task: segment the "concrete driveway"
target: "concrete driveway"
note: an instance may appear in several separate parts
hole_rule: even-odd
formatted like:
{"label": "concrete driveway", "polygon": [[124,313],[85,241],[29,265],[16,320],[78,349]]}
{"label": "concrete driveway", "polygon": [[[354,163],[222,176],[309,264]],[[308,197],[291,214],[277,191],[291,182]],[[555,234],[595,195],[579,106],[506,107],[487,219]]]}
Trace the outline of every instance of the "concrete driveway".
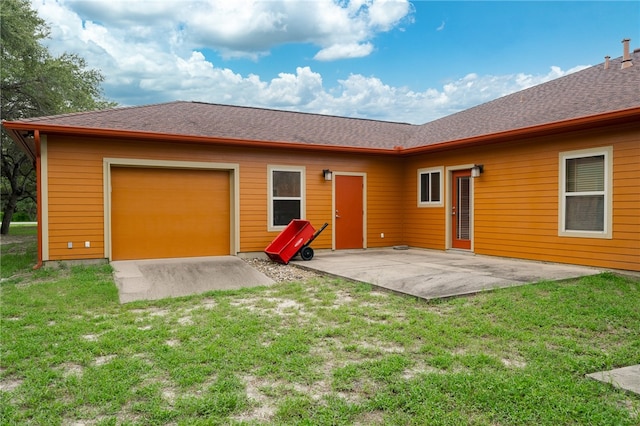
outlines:
{"label": "concrete driveway", "polygon": [[426,299],[441,298],[475,293],[486,290],[519,285],[547,280],[559,280],[597,274],[603,271],[595,268],[477,255],[462,252],[415,249],[398,250],[390,248],[361,250],[326,252],[317,252],[315,257],[310,261],[296,260],[292,262],[298,266],[318,271],[326,274],[372,284],[385,289]]}
{"label": "concrete driveway", "polygon": [[[323,274],[371,284],[389,290],[426,299],[439,298],[470,294],[486,290],[530,283],[546,280],[559,280],[595,274],[603,271],[593,268],[511,259],[463,253],[416,249],[398,250],[389,248],[346,251],[318,251],[311,261],[293,260],[292,265],[316,271]],[[121,304],[137,300],[152,300],[196,294],[214,290],[224,290],[273,284],[273,280],[255,269],[238,257],[230,256],[130,261],[113,261],[112,264]]]}
{"label": "concrete driveway", "polygon": [[121,261],[112,261],[111,265],[114,270],[114,277],[119,293],[120,303],[126,303],[139,300],[153,300],[197,294],[215,290],[228,290],[254,286],[274,284],[273,280],[251,267],[243,260],[234,256],[218,256],[214,257],[206,257]]}

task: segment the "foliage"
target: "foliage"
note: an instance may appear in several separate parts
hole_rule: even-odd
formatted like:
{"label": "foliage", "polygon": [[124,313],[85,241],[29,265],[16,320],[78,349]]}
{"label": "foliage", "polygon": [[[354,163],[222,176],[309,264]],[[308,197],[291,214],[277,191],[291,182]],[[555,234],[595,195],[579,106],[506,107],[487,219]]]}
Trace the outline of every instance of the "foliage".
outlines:
{"label": "foliage", "polygon": [[[4,0],[0,6],[0,91],[1,104],[1,120],[17,120],[49,115],[98,109],[114,105],[103,98],[101,90],[102,74],[97,70],[87,68],[86,61],[77,54],[65,53],[59,56],[53,56],[41,42],[50,34],[47,25],[31,8],[29,0]],[[22,200],[35,200],[35,179],[32,160],[15,145],[3,129],[0,138],[2,161],[2,209],[4,213],[0,233],[4,234],[8,233],[13,214]]]}
{"label": "foliage", "polygon": [[638,363],[640,350],[640,281],[612,274],[509,288],[462,298],[429,302],[378,291],[368,286],[328,278],[302,283],[284,283],[271,286],[120,305],[109,265],[38,270],[21,269],[17,266],[1,283],[3,306],[0,318],[0,411],[6,424],[308,424],[555,425],[559,424],[638,425],[640,398],[584,377],[589,373]]}

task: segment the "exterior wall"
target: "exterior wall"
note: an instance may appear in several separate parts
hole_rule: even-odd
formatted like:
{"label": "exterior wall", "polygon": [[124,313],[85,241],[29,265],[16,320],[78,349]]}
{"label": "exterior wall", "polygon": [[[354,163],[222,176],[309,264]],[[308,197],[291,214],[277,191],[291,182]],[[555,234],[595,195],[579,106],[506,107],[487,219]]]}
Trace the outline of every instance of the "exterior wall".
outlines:
{"label": "exterior wall", "polygon": [[[44,160],[46,213],[44,260],[105,259],[104,172],[103,158],[118,158],[239,164],[239,237],[238,252],[261,252],[279,232],[268,232],[267,166],[304,166],[306,173],[306,216],[316,228],[328,221],[329,226],[312,245],[317,249],[332,249],[333,216],[332,205],[332,182],[324,181],[322,169],[366,174],[367,248],[406,244],[410,246],[443,250],[447,248],[447,210],[448,184],[443,185],[443,205],[439,207],[418,207],[417,169],[443,166],[443,179],[448,179],[447,169],[462,165],[484,164],[484,173],[473,181],[474,201],[473,252],[482,254],[640,271],[640,124],[630,124],[623,127],[546,137],[404,157],[346,154],[307,151],[234,148],[207,145],[115,140],[47,135]],[[568,151],[613,146],[613,210],[611,239],[558,236],[559,180],[559,153]],[[68,240],[74,243],[74,249],[67,249]],[[91,241],[91,247],[84,248],[84,241]]]}
{"label": "exterior wall", "polygon": [[[47,135],[46,144],[48,214],[47,218],[48,228],[45,233],[48,237],[45,260],[96,259],[105,258],[104,228],[105,224],[104,205],[103,158],[127,158],[151,160],[232,163],[239,164],[239,252],[261,252],[279,232],[267,232],[267,213],[268,205],[267,182],[267,166],[272,165],[306,166],[306,217],[317,228],[327,221],[330,225],[313,244],[314,249],[332,248],[332,183],[324,180],[322,170],[327,168],[334,171],[366,173],[367,189],[367,247],[380,247],[402,244],[402,194],[397,189],[402,181],[401,160],[385,156],[342,154],[288,150],[256,150],[245,148],[230,148],[207,145],[115,140]],[[91,247],[85,249],[83,241],[91,241]],[[66,248],[69,241],[73,242],[73,249]],[[384,239],[379,238],[381,233],[386,234]]]}
{"label": "exterior wall", "polygon": [[[640,125],[636,124],[614,130],[599,130],[497,144],[483,147],[422,155],[409,158],[405,167],[404,184],[404,204],[406,212],[404,234],[405,243],[411,246],[436,249],[447,249],[446,232],[446,208],[417,208],[417,169],[428,167],[448,167],[464,164],[484,164],[484,173],[473,180],[474,200],[474,219],[473,252],[482,254],[640,271]],[[558,236],[559,194],[559,152],[613,146],[613,209],[612,226],[613,234],[611,239]],[[445,185],[445,197],[449,196]]]}

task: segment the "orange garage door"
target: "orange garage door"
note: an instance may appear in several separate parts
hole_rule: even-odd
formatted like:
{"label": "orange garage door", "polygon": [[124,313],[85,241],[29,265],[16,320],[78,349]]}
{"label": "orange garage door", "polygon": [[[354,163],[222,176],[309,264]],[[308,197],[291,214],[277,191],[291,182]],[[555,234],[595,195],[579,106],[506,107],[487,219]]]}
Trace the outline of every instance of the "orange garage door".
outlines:
{"label": "orange garage door", "polygon": [[111,224],[112,260],[119,260],[224,255],[230,255],[230,180],[228,171],[179,169],[112,167],[111,172]]}

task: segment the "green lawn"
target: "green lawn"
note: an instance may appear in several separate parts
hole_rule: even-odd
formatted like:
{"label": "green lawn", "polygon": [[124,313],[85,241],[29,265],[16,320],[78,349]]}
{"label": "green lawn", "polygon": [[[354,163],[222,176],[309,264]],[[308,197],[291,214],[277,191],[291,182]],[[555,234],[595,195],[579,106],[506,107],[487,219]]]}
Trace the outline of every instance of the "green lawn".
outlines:
{"label": "green lawn", "polygon": [[37,236],[37,226],[29,224],[15,223],[10,226],[10,236]]}
{"label": "green lawn", "polygon": [[637,425],[640,421],[640,397],[583,377],[586,373],[640,363],[640,281],[609,274],[558,283],[547,282],[443,301],[428,302],[378,291],[368,286],[333,279],[213,293],[186,298],[120,305],[109,265],[32,271],[36,247],[2,246],[0,389],[2,424],[66,425],[175,424],[325,424],[578,425]]}

